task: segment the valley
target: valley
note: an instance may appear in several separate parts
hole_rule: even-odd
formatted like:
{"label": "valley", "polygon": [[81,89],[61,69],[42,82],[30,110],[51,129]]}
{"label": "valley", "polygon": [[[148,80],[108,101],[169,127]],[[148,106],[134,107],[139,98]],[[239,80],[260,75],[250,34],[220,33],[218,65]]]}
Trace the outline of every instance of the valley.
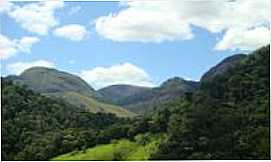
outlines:
{"label": "valley", "polygon": [[155,88],[130,85],[113,85],[96,90],[78,76],[51,68],[35,67],[25,70],[22,74],[9,76],[1,78],[2,98],[2,159],[7,160],[142,160],[215,159],[269,159],[270,141],[270,111],[269,107],[270,97],[269,79],[270,47],[265,46],[245,55],[235,55],[225,59],[205,73],[199,81],[186,80],[180,77],[170,78]]}

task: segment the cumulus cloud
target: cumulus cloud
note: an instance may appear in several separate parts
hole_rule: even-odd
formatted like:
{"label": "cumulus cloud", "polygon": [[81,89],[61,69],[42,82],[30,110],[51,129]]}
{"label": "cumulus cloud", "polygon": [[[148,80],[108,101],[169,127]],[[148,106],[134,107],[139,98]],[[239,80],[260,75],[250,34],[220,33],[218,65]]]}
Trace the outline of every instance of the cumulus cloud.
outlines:
{"label": "cumulus cloud", "polygon": [[[95,27],[98,34],[108,39],[121,42],[124,41],[151,42],[157,42],[179,40],[184,40],[193,38],[193,32],[191,27],[193,26],[202,28],[212,33],[219,33],[230,32],[233,30],[243,34],[249,34],[251,28],[265,27],[269,25],[269,17],[270,1],[266,0],[249,1],[245,0],[240,0],[230,1],[226,0],[222,1],[185,1],[175,0],[161,1],[122,1],[121,4],[123,7],[120,11],[104,16],[100,17],[95,20]],[[243,47],[248,48],[253,48],[249,42],[252,41],[243,40]],[[264,40],[269,39],[270,34],[266,34]],[[228,48],[238,49],[240,47],[238,46]],[[243,37],[245,40],[247,37]],[[258,39],[263,37],[258,37]]]}
{"label": "cumulus cloud", "polygon": [[64,3],[60,0],[47,0],[36,3],[32,3],[21,6],[15,5],[13,3],[11,8],[10,6],[8,10],[6,9],[7,14],[12,18],[18,23],[22,26],[21,27],[30,32],[35,33],[40,35],[44,35],[48,34],[49,29],[59,24],[59,23],[55,17],[55,14],[54,16],[56,10],[63,7]]}
{"label": "cumulus cloud", "polygon": [[30,53],[31,51],[31,49],[32,45],[40,41],[40,39],[36,37],[30,37],[26,36],[28,37],[24,37],[19,40],[17,44],[18,50],[26,53]]}
{"label": "cumulus cloud", "polygon": [[270,43],[270,36],[269,38],[270,33],[269,29],[266,27],[258,27],[256,28],[247,30],[235,29],[231,29],[226,32],[222,40],[216,44],[215,49],[220,50],[230,49],[234,50],[237,49],[246,50],[250,50],[258,48],[263,45]]}
{"label": "cumulus cloud", "polygon": [[31,48],[33,45],[34,44],[40,41],[40,39],[36,37],[31,37],[25,36],[27,37],[23,37],[20,39],[14,39],[12,40],[5,36],[0,34],[0,59],[2,60],[7,59],[13,56],[17,53],[20,52],[27,53],[31,53]]}
{"label": "cumulus cloud", "polygon": [[12,3],[11,3],[7,0],[1,0],[0,3],[0,13],[4,12],[8,12],[12,7],[13,6]]}
{"label": "cumulus cloud", "polygon": [[93,69],[81,71],[80,76],[92,86],[96,89],[99,89],[110,85],[121,84],[128,84],[142,86],[151,86],[149,87],[155,86],[150,77],[144,70],[130,63],[125,63],[121,64],[115,65],[108,67],[97,67]]}
{"label": "cumulus cloud", "polygon": [[107,16],[102,16],[95,20],[95,26],[97,33],[109,39],[121,42],[126,41],[152,42],[172,41],[178,39],[184,40],[185,39],[191,39],[193,36],[190,29],[188,24],[180,19],[178,15],[174,12],[169,11],[169,7],[164,5],[168,3],[158,1],[154,2],[148,1],[144,2],[140,1],[129,1],[127,2],[122,2],[121,1],[122,5],[126,5],[129,7],[117,13],[112,13]]}
{"label": "cumulus cloud", "polygon": [[10,40],[6,37],[2,35],[0,35],[0,59],[6,59],[16,54],[17,53],[17,49],[13,41]]}
{"label": "cumulus cloud", "polygon": [[72,41],[81,41],[85,39],[89,36],[89,33],[85,27],[81,25],[75,24],[69,24],[71,25],[66,25],[55,29],[53,33],[55,34],[53,35],[60,37],[71,40]]}
{"label": "cumulus cloud", "polygon": [[6,68],[9,74],[14,74],[18,75],[22,73],[23,71],[32,67],[43,67],[54,68],[55,66],[56,65],[52,62],[50,62],[46,60],[35,60],[37,61],[27,62],[18,62],[10,64],[7,65]]}

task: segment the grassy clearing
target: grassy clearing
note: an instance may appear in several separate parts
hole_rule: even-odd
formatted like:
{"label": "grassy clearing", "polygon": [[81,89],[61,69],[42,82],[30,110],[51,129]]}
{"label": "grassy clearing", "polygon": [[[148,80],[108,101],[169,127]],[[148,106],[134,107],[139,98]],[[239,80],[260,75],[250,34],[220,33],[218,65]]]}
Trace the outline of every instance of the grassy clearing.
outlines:
{"label": "grassy clearing", "polygon": [[155,152],[156,151],[159,144],[164,137],[163,135],[139,135],[135,138],[137,140],[133,141],[130,141],[126,139],[124,139],[113,141],[109,144],[99,145],[95,147],[87,149],[88,150],[82,151],[76,151],[53,158],[52,160],[148,160],[151,154]]}

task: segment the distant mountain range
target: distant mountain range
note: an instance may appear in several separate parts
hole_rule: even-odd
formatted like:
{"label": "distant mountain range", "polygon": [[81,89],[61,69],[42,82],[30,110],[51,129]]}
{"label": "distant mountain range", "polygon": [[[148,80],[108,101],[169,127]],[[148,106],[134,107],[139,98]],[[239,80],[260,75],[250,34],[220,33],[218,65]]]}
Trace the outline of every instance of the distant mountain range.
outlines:
{"label": "distant mountain range", "polygon": [[[154,88],[148,88],[123,85],[115,86],[112,89],[112,86],[104,88],[98,91],[101,95],[106,97],[109,101],[115,104],[123,106],[129,110],[137,113],[142,114],[149,112],[155,107],[161,104],[167,103],[177,98],[182,97],[189,92],[193,92],[199,88],[199,82],[192,81],[188,81],[178,77],[174,77],[164,82],[161,86]],[[116,92],[122,92],[122,90],[128,90],[129,92],[125,95],[116,95],[115,91]],[[116,96],[118,97],[116,101]]]}
{"label": "distant mountain range", "polygon": [[24,71],[21,75],[17,76],[9,76],[8,78],[12,80],[14,83],[25,86],[26,88],[50,97],[61,99],[73,105],[88,111],[96,113],[97,112],[112,113],[118,116],[125,117],[134,116],[135,114],[119,106],[109,104],[101,102],[97,100],[98,96],[94,89],[83,80],[79,77],[75,75],[53,69],[46,68],[42,67],[34,67]]}
{"label": "distant mountain range", "polygon": [[123,85],[114,85],[103,88],[99,90],[98,91],[99,95],[105,100],[112,103],[117,104],[124,102],[122,100],[130,96],[132,96],[139,93],[143,93],[148,91],[152,89],[151,88],[145,87],[136,86],[132,85],[127,85],[121,84]]}
{"label": "distant mountain range", "polygon": [[203,75],[200,82],[186,80],[179,77],[175,77],[167,80],[158,87],[153,88],[130,85],[114,85],[106,87],[96,91],[82,79],[75,75],[53,69],[41,67],[35,67],[25,70],[20,76],[8,76],[7,78],[17,84],[22,85],[29,89],[47,96],[61,99],[73,105],[91,112],[103,112],[116,114],[118,116],[133,116],[136,114],[142,114],[150,112],[161,105],[168,103],[176,99],[185,97],[188,93],[193,93],[198,90],[201,82],[209,80],[215,76],[220,75],[235,64],[243,59],[247,55],[239,54],[228,57],[220,62],[220,63],[213,67]]}
{"label": "distant mountain range", "polygon": [[152,88],[142,87],[127,85],[117,85],[109,86],[99,90],[98,93],[107,101],[120,106],[124,107],[133,112],[140,114],[151,112],[153,109],[170,102],[176,99],[185,97],[186,94],[195,92],[199,87],[201,82],[204,81],[210,80],[214,77],[222,74],[241,60],[247,56],[243,54],[238,54],[226,58],[219,63],[213,67],[203,75],[200,82],[193,81],[189,81],[181,78],[180,77],[176,77],[169,79],[163,83],[158,87]]}

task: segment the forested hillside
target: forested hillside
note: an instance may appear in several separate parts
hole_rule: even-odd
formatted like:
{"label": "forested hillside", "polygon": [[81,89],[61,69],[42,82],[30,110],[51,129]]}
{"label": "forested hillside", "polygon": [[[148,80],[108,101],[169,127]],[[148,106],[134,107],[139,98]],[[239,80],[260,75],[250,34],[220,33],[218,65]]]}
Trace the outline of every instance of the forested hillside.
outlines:
{"label": "forested hillside", "polygon": [[108,114],[98,113],[96,114],[85,111],[59,100],[59,101],[46,97],[25,89],[19,86],[15,85],[10,81],[2,78],[1,80],[2,94],[2,106],[2,160],[46,160],[59,154],[65,153],[76,149],[80,149],[93,146],[106,140],[102,132],[108,128],[112,128],[115,125],[119,124],[124,125],[128,123],[128,119],[121,119],[112,114]]}
{"label": "forested hillside", "polygon": [[[182,94],[182,97],[176,97],[168,102],[160,103],[152,113],[131,118],[119,118],[113,114],[93,113],[79,108],[60,99],[56,100],[33,92],[15,84],[7,78],[2,78],[2,156],[3,160],[47,160],[51,159],[62,160],[104,160],[106,155],[106,160],[166,160],[199,159],[270,159],[270,87],[269,72],[270,56],[270,47],[266,46],[247,55],[221,73],[217,73],[210,79],[202,80],[196,89],[191,89]],[[180,87],[184,81],[175,78],[161,86],[165,93],[169,91],[173,92],[182,88],[188,89],[190,87]]]}
{"label": "forested hillside", "polygon": [[255,51],[237,64],[222,74],[215,76],[211,81],[202,82],[199,92],[185,102],[180,103],[179,107],[170,117],[168,132],[168,139],[164,143],[160,145],[160,149],[153,157],[153,159],[270,159],[270,135],[269,131],[270,127],[270,118],[269,114],[270,110],[269,104],[270,94],[269,65],[270,61],[269,59],[270,47],[268,46]]}
{"label": "forested hillside", "polygon": [[232,67],[237,63],[238,63],[247,56],[244,54],[237,54],[226,58],[206,72],[201,78],[201,81],[205,81],[213,79],[215,76],[220,75],[227,71],[228,69]]}
{"label": "forested hillside", "polygon": [[[222,73],[218,74],[212,79],[201,82],[199,91],[192,93],[186,93],[184,98],[177,99],[169,103],[160,105],[160,108],[152,114],[138,120],[132,127],[138,134],[147,132],[156,133],[165,133],[166,137],[159,141],[153,150],[156,150],[149,155],[148,159],[155,160],[205,159],[270,159],[270,135],[269,131],[270,127],[269,109],[269,59],[270,47],[266,46],[250,54]],[[94,155],[102,153],[100,149],[107,146],[103,146],[88,150],[84,153],[80,152],[78,153],[68,154],[58,157],[62,160],[66,158],[74,160],[79,160],[92,159]],[[126,156],[125,152],[118,156],[120,159],[125,159]],[[113,143],[106,145],[111,148]],[[110,158],[106,160],[114,160],[114,158]],[[118,149],[118,146],[111,149]],[[140,159],[137,156],[133,159]],[[128,138],[133,141],[133,138]]]}

